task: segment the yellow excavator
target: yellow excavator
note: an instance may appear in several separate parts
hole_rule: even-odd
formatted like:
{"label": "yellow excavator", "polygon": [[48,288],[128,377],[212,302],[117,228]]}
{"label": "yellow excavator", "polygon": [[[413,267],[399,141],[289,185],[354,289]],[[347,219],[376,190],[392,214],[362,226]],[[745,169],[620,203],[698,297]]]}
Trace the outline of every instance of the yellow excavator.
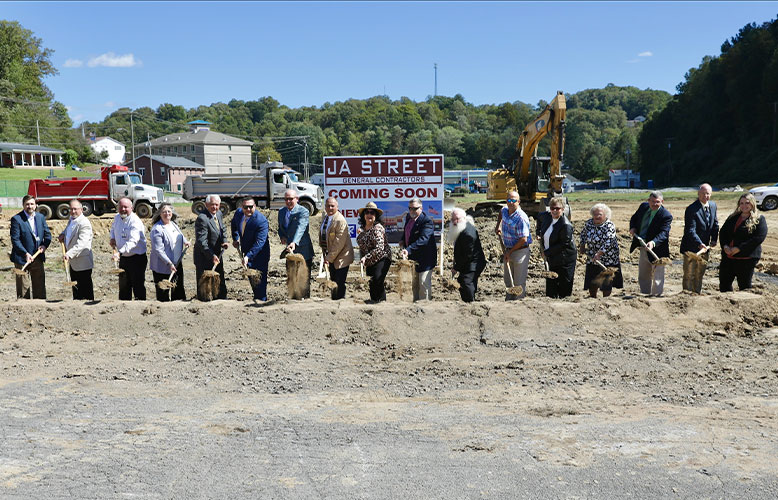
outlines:
{"label": "yellow excavator", "polygon": [[[538,213],[546,211],[549,199],[562,193],[562,181],[566,177],[560,173],[564,150],[566,102],[564,93],[559,90],[554,98],[533,121],[528,124],[519,138],[516,149],[516,160],[512,169],[499,169],[488,174],[487,181],[487,199],[505,201],[508,192],[515,190],[519,192],[521,208],[530,216],[536,217]],[[551,157],[537,157],[537,149],[540,142],[547,135],[551,135]],[[488,202],[483,205],[494,205]]]}

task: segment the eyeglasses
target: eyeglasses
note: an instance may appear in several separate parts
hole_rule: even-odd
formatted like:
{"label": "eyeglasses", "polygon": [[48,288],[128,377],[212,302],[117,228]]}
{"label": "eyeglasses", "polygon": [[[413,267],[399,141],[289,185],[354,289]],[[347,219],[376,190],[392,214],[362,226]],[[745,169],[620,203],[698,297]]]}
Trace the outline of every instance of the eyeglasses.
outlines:
{"label": "eyeglasses", "polygon": [[364,211],[365,215],[376,215],[376,212],[373,210],[366,210]]}
{"label": "eyeglasses", "polygon": [[247,205],[242,208],[245,210],[253,210],[255,207],[255,205]]}
{"label": "eyeglasses", "polygon": [[505,201],[508,203],[515,203],[519,201],[516,199],[512,199],[510,198]]}
{"label": "eyeglasses", "polygon": [[408,209],[411,210],[418,210],[422,208],[421,206],[409,206]]}
{"label": "eyeglasses", "polygon": [[288,200],[286,201],[297,199],[293,197],[286,197],[283,199]]}
{"label": "eyeglasses", "polygon": [[551,209],[550,210],[554,211],[558,210],[562,210],[563,208],[564,207],[554,206],[549,208]]}

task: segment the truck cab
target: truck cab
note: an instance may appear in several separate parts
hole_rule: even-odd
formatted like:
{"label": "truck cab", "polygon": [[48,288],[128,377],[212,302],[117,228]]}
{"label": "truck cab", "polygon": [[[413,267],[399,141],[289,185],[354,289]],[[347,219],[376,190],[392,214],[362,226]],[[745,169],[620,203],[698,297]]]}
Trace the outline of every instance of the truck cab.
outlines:
{"label": "truck cab", "polygon": [[143,184],[140,174],[131,171],[126,167],[116,165],[109,167],[104,167],[103,175],[108,177],[110,189],[110,197],[114,204],[121,198],[125,196],[129,197],[133,202],[134,210],[139,217],[144,218],[150,217],[155,209],[164,201],[164,193],[161,189],[151,186]]}

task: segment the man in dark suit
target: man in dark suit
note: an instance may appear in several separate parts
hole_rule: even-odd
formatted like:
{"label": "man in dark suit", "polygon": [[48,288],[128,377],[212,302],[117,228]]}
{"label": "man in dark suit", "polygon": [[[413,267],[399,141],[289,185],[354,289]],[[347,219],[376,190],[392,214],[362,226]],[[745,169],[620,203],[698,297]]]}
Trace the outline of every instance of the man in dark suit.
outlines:
{"label": "man in dark suit", "polygon": [[478,233],[471,218],[460,208],[456,208],[452,211],[448,233],[448,240],[454,248],[453,271],[459,273],[457,280],[460,285],[459,289],[461,298],[464,302],[473,302],[477,290],[479,277],[486,266],[486,261]]}
{"label": "man in dark suit", "polygon": [[712,192],[711,186],[706,183],[700,186],[698,192],[698,199],[687,207],[685,211],[685,220],[684,233],[680,247],[680,251],[683,256],[683,289],[700,294],[702,286],[702,279],[707,265],[697,259],[688,256],[685,252],[697,253],[704,250],[701,256],[707,262],[710,248],[715,247],[718,238],[719,228],[717,217],[717,204],[710,200]]}
{"label": "man in dark suit", "polygon": [[[16,282],[17,298],[30,298],[30,288],[32,288],[32,297],[38,299],[46,299],[46,294],[44,265],[45,259],[45,252],[51,241],[51,234],[44,216],[36,211],[37,205],[35,198],[30,195],[25,195],[22,199],[24,210],[11,218],[10,232],[12,247],[10,258],[16,268],[20,269],[29,263],[27,267],[30,276],[31,286],[27,286],[24,276],[16,275]],[[37,251],[39,254],[33,258]]]}
{"label": "man in dark suit", "polygon": [[263,301],[267,301],[267,274],[270,257],[270,247],[268,237],[269,225],[265,216],[257,210],[255,200],[248,196],[241,201],[242,208],[236,211],[231,223],[231,229],[233,241],[233,246],[241,250],[243,257],[243,264],[250,269],[260,270],[261,278],[253,288],[253,298]]}
{"label": "man in dark suit", "polygon": [[[643,202],[631,218],[629,233],[633,236],[633,240],[630,252],[640,245],[634,236],[640,236],[646,243],[646,247],[654,252],[658,258],[669,257],[669,235],[673,216],[663,205],[663,194],[658,191],[652,191],[647,202]],[[665,266],[661,265],[654,266],[646,249],[641,247],[640,251],[638,279],[641,293],[659,297],[663,292]]]}
{"label": "man in dark suit", "polygon": [[[216,263],[216,270],[220,276],[220,288],[216,299],[226,299],[227,294],[222,256],[224,249],[228,248],[226,231],[220,209],[221,199],[216,195],[208,195],[205,200],[206,210],[199,214],[195,223],[195,242],[193,259],[196,269],[196,280],[199,285],[203,271],[212,269]],[[204,297],[199,296],[199,286],[198,288],[198,299],[204,301]]]}
{"label": "man in dark suit", "polygon": [[296,190],[290,189],[285,192],[284,197],[286,206],[279,210],[278,217],[278,231],[281,242],[285,247],[285,252],[301,254],[305,260],[308,272],[309,279],[304,288],[303,296],[307,298],[310,294],[310,275],[314,253],[311,239],[309,233],[309,211],[298,203],[299,197]]}
{"label": "man in dark suit", "polygon": [[437,262],[437,247],[434,232],[434,221],[422,211],[422,201],[417,197],[409,201],[408,210],[404,223],[404,234],[400,243],[402,248],[401,257],[408,258],[416,262],[416,278],[413,283],[413,293],[414,301],[431,299],[431,282],[432,270]]}

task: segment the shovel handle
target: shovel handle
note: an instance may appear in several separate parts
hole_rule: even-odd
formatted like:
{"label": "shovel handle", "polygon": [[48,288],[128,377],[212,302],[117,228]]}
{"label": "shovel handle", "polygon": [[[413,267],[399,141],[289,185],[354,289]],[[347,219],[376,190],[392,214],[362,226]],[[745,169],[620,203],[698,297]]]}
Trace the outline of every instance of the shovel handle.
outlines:
{"label": "shovel handle", "polygon": [[604,270],[607,270],[607,267],[598,260],[591,260],[592,263],[596,264]]}
{"label": "shovel handle", "polygon": [[634,237],[636,238],[641,247],[645,248],[648,253],[652,256],[654,260],[658,260],[659,259],[657,255],[652,250],[648,248],[646,242],[640,236],[636,235]]}
{"label": "shovel handle", "polygon": [[40,247],[32,256],[32,260],[24,264],[24,266],[20,269],[23,271],[27,268],[32,261],[34,261],[41,252]]}

